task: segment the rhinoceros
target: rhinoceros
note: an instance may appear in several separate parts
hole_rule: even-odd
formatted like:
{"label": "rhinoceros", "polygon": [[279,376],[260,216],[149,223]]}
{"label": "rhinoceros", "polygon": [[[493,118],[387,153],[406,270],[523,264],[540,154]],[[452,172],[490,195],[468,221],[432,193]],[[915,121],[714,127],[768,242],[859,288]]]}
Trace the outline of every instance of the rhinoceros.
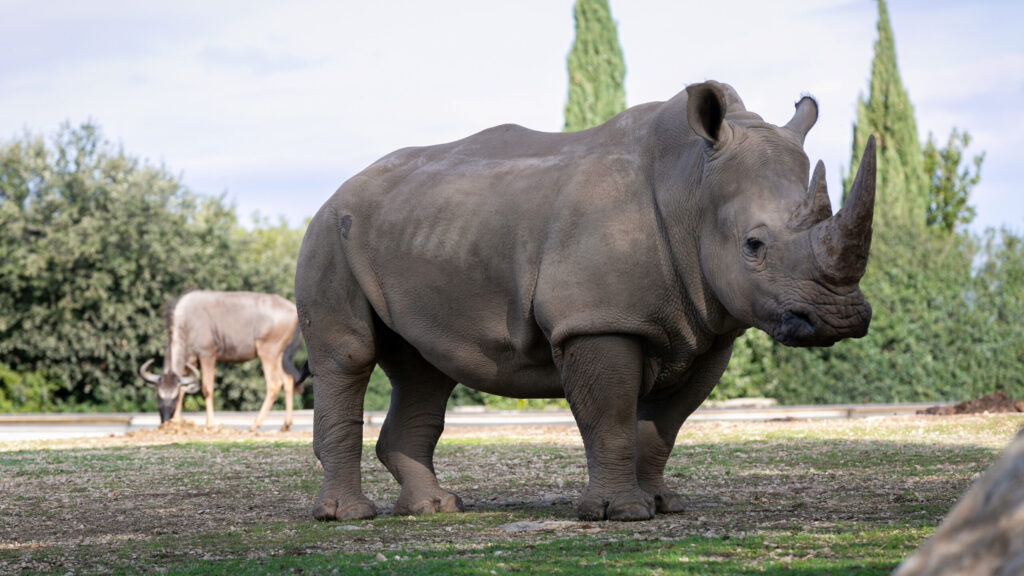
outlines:
{"label": "rhinoceros", "polygon": [[295,287],[300,325],[309,349],[308,369],[315,377],[314,450],[324,469],[323,484],[311,510],[316,519],[373,518],[377,508],[361,491],[360,465],[363,398],[371,370],[379,363],[393,385],[390,406],[375,453],[401,486],[394,514],[463,510],[462,499],[438,485],[432,457],[444,424],[445,403],[457,382],[483,392],[521,398],[566,398],[578,425],[587,457],[588,482],[576,509],[581,519],[642,520],[683,509],[683,499],[665,483],[664,469],[682,422],[704,401],[726,368],[735,338],[752,326],[789,346],[824,346],[866,334],[872,310],[858,287],[868,259],[874,201],[874,142],[869,139],[857,177],[839,212],[833,216],[820,160],[811,175],[802,142],[817,118],[817,102],[801,97],[788,124],[775,127],[748,111],[732,86],[711,81],[690,85],[670,100],[631,107],[598,127],[574,133],[545,133],[505,124],[447,144],[401,149],[384,157],[344,183],[313,217],[300,248]]}

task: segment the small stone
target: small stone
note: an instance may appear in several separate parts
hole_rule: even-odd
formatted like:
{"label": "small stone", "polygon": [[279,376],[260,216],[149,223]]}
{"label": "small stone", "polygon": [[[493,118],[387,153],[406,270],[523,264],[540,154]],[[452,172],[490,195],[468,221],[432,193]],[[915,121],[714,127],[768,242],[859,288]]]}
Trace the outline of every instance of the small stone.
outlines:
{"label": "small stone", "polygon": [[534,521],[524,520],[500,526],[499,529],[506,532],[553,531],[562,530],[576,526],[580,523],[571,521]]}

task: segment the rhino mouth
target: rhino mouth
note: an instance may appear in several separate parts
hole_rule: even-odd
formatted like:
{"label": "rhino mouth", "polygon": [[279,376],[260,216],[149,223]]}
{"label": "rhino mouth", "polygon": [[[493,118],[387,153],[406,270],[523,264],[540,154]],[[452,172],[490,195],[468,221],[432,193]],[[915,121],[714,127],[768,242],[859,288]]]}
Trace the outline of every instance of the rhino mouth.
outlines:
{"label": "rhino mouth", "polygon": [[779,340],[785,344],[790,344],[790,342],[797,342],[813,337],[815,332],[815,327],[811,317],[808,313],[794,310],[787,310],[782,315],[779,328],[780,336]]}
{"label": "rhino mouth", "polygon": [[831,318],[831,322],[812,311],[795,308],[783,311],[774,330],[770,333],[772,337],[784,345],[792,347],[830,346],[845,338],[859,338],[865,335],[871,318],[871,307],[865,301],[862,306],[856,306],[849,315],[839,319]]}
{"label": "rhino mouth", "polygon": [[822,329],[821,324],[810,311],[796,309],[787,309],[782,313],[770,334],[774,339],[787,346],[794,347],[819,346],[829,346],[839,338],[829,338],[827,334],[828,330]]}

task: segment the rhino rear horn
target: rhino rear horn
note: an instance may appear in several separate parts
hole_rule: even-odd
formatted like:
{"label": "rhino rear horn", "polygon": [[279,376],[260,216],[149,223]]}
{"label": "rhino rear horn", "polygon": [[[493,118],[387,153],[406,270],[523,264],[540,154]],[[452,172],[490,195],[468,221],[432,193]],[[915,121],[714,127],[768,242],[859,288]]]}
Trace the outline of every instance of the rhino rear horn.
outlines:
{"label": "rhino rear horn", "polygon": [[832,217],[832,208],[828,193],[824,163],[819,159],[812,174],[806,198],[800,209],[794,215],[790,225],[795,229],[805,230],[822,221]]}
{"label": "rhino rear horn", "polygon": [[866,268],[871,243],[876,177],[875,171],[876,157],[874,134],[868,140],[855,179],[839,212],[818,224],[811,230],[813,252],[821,272],[827,279],[838,284],[856,283],[862,277]]}
{"label": "rhino rear horn", "polygon": [[832,209],[830,199],[828,194],[824,163],[819,159],[812,175],[809,191],[810,211],[816,222],[826,219],[832,216]]}
{"label": "rhino rear horn", "polygon": [[802,146],[805,139],[806,135],[816,122],[818,117],[818,107],[814,98],[809,96],[803,96],[795,105],[796,109],[793,118],[783,127],[798,137]]}

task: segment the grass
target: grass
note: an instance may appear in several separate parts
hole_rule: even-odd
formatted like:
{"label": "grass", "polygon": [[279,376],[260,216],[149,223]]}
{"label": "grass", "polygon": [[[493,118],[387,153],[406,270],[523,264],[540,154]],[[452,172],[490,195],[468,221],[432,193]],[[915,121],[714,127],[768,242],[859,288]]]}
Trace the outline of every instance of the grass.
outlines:
{"label": "grass", "polygon": [[769,534],[735,539],[727,537],[690,537],[674,541],[638,540],[627,537],[602,541],[583,538],[561,539],[535,545],[491,545],[470,551],[455,548],[424,552],[404,550],[391,556],[364,554],[320,554],[239,560],[200,561],[169,570],[167,574],[193,575],[232,574],[276,574],[293,572],[384,574],[487,574],[492,573],[543,574],[685,574],[708,575],[767,574],[888,574],[908,543],[920,541],[922,529],[894,529],[824,538],[800,535]]}
{"label": "grass", "polygon": [[566,431],[526,438],[444,437],[435,460],[442,483],[464,497],[468,513],[397,518],[386,511],[398,494],[397,484],[374,458],[372,441],[364,443],[364,491],[385,513],[372,521],[321,523],[310,520],[308,510],[321,478],[306,435],[140,444],[113,438],[98,442],[40,443],[0,449],[0,573],[51,574],[239,574],[321,573],[354,574],[886,574],[925,540],[961,493],[993,460],[1023,422],[1020,416],[997,415],[816,422],[745,423],[695,423],[685,426],[667,470],[668,482],[685,496],[687,512],[638,523],[577,522],[573,506],[586,482],[585,458],[577,437]]}

